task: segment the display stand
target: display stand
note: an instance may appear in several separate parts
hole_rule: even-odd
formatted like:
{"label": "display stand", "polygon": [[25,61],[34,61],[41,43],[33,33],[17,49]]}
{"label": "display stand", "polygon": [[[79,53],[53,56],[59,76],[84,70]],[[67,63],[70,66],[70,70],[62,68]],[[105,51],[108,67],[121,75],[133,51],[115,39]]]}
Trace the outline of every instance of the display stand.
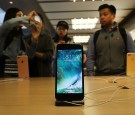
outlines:
{"label": "display stand", "polygon": [[56,100],[55,103],[56,106],[80,106],[84,105],[84,100],[81,100],[77,101],[79,100],[75,101],[64,101]]}

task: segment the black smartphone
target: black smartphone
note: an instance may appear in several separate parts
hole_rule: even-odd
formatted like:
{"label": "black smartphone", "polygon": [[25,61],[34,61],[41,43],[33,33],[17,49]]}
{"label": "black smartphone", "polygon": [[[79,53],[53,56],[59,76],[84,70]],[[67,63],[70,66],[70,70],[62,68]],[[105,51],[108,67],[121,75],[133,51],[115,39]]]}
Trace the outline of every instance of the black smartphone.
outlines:
{"label": "black smartphone", "polygon": [[83,49],[82,45],[78,44],[59,44],[57,45],[56,54],[56,66],[55,83],[55,96],[56,100],[62,101],[64,100],[69,101],[67,100],[72,101],[83,100],[84,96],[84,83],[83,66]]}

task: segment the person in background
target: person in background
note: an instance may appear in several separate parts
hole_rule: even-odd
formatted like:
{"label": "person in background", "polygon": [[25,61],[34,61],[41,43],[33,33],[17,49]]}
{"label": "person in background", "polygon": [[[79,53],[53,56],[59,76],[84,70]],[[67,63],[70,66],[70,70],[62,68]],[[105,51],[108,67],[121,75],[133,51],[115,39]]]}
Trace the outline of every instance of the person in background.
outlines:
{"label": "person in background", "polygon": [[[29,59],[29,69],[30,77],[48,77],[52,76],[52,59],[54,51],[54,43],[50,35],[45,32],[44,27],[44,23],[42,15],[38,13],[36,17],[38,18],[34,20],[37,20],[37,28],[39,32],[37,38],[38,36],[38,42],[36,50],[34,53],[34,57],[31,59]],[[32,41],[29,39],[28,38],[32,38],[30,37],[29,37],[28,36],[27,41],[29,43]]]}
{"label": "person in background", "polygon": [[68,32],[69,26],[67,22],[65,21],[60,21],[57,23],[56,30],[56,34],[53,38],[54,41],[56,45],[59,44],[63,44],[71,42],[71,38],[69,37],[68,36]]}
{"label": "person in background", "polygon": [[35,29],[32,30],[31,44],[28,45],[24,39],[23,33],[22,30],[22,26],[26,24],[29,25],[31,20],[32,22],[33,20],[33,16],[37,14],[36,13],[35,11],[31,11],[28,15],[24,17],[23,14],[23,13],[20,9],[16,8],[9,8],[6,12],[4,19],[4,21],[1,27],[0,28],[0,76],[6,76],[5,74],[5,72],[9,78],[10,75],[11,77],[13,72],[11,71],[6,70],[6,72],[5,71],[5,67],[6,63],[10,63],[10,65],[14,65],[12,64],[17,63],[17,56],[26,54],[31,57],[28,52],[30,52],[31,48],[34,51],[36,49],[36,45],[38,40],[36,36],[37,36],[37,30]]}
{"label": "person in background", "polygon": [[[99,10],[99,15],[101,26],[101,30],[98,32],[100,32],[97,38],[98,38],[95,44],[94,40],[94,36],[96,33],[92,36],[91,37],[88,44],[87,55],[87,59],[86,63],[87,67],[87,75],[90,76],[95,76],[93,75],[100,76],[119,75],[125,75],[126,71],[126,54],[129,52],[135,52],[135,49],[133,40],[130,34],[126,31],[127,38],[126,38],[125,42],[119,30],[120,30],[120,28],[117,23],[117,22],[114,21],[116,14],[116,8],[112,5],[104,4],[100,6],[99,7],[98,12]],[[94,74],[94,71],[94,67],[96,67],[96,70]]]}
{"label": "person in background", "polygon": [[[65,21],[59,21],[56,26],[56,33],[54,37],[53,38],[55,45],[55,50],[57,46],[57,44],[67,44],[71,42],[71,38],[69,37],[68,36],[68,32],[69,26],[67,22]],[[53,70],[52,73],[54,77],[55,75],[55,59],[56,51],[55,51],[53,56],[53,60],[52,65]]]}

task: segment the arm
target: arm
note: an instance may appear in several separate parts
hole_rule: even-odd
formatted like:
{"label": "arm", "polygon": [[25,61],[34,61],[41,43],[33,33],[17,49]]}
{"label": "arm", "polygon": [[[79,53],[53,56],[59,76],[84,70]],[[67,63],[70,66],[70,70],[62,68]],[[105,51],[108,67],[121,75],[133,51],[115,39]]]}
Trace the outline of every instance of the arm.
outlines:
{"label": "arm", "polygon": [[19,17],[21,18],[13,18],[5,22],[0,28],[0,53],[3,52],[3,48],[4,48],[5,41],[9,33],[13,28],[18,26],[20,23],[21,22],[27,22],[28,24],[28,20],[24,17]]}
{"label": "arm", "polygon": [[46,59],[51,60],[53,56],[53,50],[51,49],[43,53],[41,52],[36,51],[34,56],[41,59],[46,60]]}
{"label": "arm", "polygon": [[129,32],[125,32],[127,33],[127,50],[128,54],[130,52],[132,52],[130,53],[135,52],[135,44]]}
{"label": "arm", "polygon": [[87,62],[86,60],[87,74],[89,76],[93,76],[94,75],[94,71],[95,59],[94,46],[93,35],[89,40],[87,52]]}
{"label": "arm", "polygon": [[28,19],[25,17],[21,17],[17,18],[13,18],[5,22],[0,28],[0,37],[3,36],[5,37],[2,37],[2,39],[7,37],[8,33],[15,27],[19,26],[20,23],[28,23]]}
{"label": "arm", "polygon": [[0,28],[0,42],[2,37],[3,42],[5,40],[9,32],[15,27],[20,27],[26,24],[28,25],[31,19],[33,21],[32,17],[37,14],[36,13],[35,11],[31,11],[28,15],[29,16],[23,17],[12,18],[3,23],[3,24]]}
{"label": "arm", "polygon": [[26,42],[27,46],[26,44],[27,50],[27,55],[31,58],[35,57],[40,59],[44,60],[48,59],[51,60],[53,55],[54,49],[54,44],[50,36],[45,35],[41,35],[38,37],[39,39],[37,42],[35,41],[36,42],[32,41],[31,37],[32,39],[32,36],[29,36],[25,37]]}
{"label": "arm", "polygon": [[29,58],[33,58],[35,54],[37,48],[38,42],[39,41],[34,39],[33,40],[32,35],[27,35],[29,36],[25,36],[23,39],[26,49],[26,54],[27,54]]}
{"label": "arm", "polygon": [[43,37],[42,40],[43,38],[42,42],[44,42],[44,47],[40,47],[39,45],[40,49],[41,50],[37,50],[35,53],[35,57],[39,58],[43,60],[52,60],[53,55],[54,51],[54,44],[51,37],[50,36],[45,34],[45,35],[41,37]]}
{"label": "arm", "polygon": [[19,24],[26,23],[28,23],[29,22],[27,18],[25,17],[20,17],[18,18],[13,18],[7,21],[1,26],[0,31],[0,35],[5,32],[6,34],[10,32],[13,28],[19,26]]}

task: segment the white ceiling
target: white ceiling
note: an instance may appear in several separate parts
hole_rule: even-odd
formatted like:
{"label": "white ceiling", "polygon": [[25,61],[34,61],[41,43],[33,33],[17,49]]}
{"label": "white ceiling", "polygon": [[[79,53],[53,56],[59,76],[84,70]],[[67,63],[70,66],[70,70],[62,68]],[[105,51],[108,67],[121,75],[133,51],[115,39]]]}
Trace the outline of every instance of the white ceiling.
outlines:
{"label": "white ceiling", "polygon": [[92,18],[99,17],[98,8],[101,4],[105,4],[105,3],[114,5],[117,9],[116,19],[115,19],[119,24],[135,7],[135,0],[104,0],[106,1],[98,0],[93,1],[91,0],[85,0],[85,2],[82,1],[84,0],[75,0],[78,2],[73,2],[73,0],[37,0],[41,8],[50,21],[54,28],[55,29],[56,29],[56,25],[59,20],[64,20],[68,22],[69,24],[69,34],[72,38],[73,35],[89,35],[96,31],[96,30],[100,28],[100,23],[98,22],[95,29],[81,30],[73,30],[72,28],[71,19],[76,18]]}

